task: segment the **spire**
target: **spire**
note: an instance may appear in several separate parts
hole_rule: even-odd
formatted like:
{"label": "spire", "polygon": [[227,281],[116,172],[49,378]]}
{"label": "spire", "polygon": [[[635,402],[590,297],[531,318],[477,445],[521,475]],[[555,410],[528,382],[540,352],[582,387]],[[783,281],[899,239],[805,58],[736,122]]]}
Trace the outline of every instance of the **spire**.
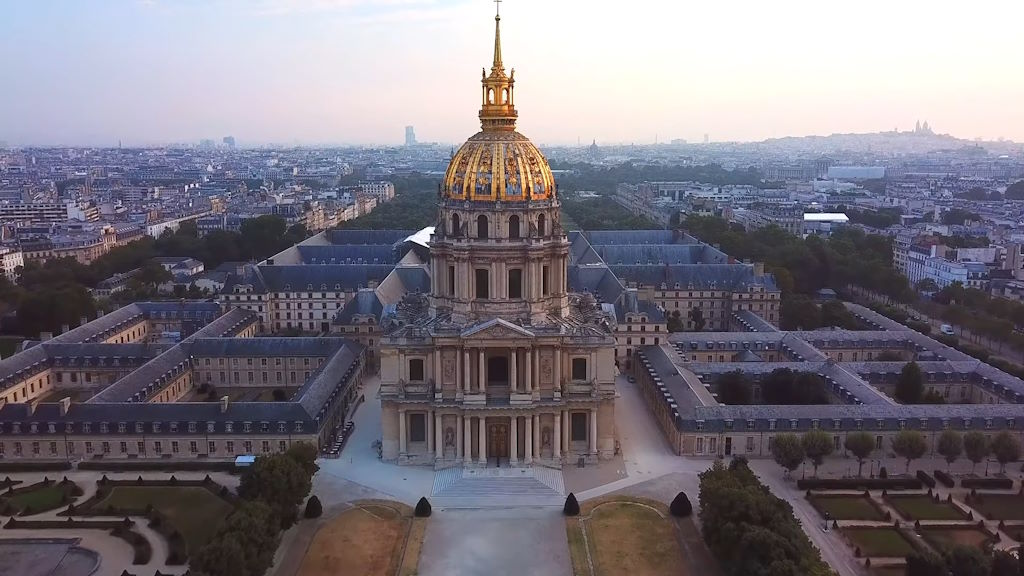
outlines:
{"label": "spire", "polygon": [[495,29],[494,52],[492,68],[492,71],[503,69],[501,54],[500,31],[500,2],[503,0],[494,0],[496,4]]}

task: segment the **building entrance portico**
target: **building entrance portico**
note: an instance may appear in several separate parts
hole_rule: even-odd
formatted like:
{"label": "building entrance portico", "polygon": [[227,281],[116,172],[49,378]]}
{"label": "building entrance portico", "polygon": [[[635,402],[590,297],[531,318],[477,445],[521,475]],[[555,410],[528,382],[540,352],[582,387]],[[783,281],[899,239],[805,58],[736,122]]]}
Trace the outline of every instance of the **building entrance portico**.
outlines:
{"label": "building entrance portico", "polygon": [[509,427],[507,422],[508,418],[491,418],[487,427],[488,434],[487,439],[487,444],[488,466],[492,460],[496,465],[500,466],[503,460],[507,466],[509,463]]}

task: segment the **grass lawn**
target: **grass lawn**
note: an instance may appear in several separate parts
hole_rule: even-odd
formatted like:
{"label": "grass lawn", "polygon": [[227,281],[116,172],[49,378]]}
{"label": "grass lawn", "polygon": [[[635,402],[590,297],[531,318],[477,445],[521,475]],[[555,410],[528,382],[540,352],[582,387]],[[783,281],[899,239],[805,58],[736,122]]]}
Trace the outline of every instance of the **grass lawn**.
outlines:
{"label": "grass lawn", "polygon": [[812,494],[808,499],[824,519],[826,511],[831,519],[840,520],[869,520],[876,521],[884,520],[884,515],[875,503],[861,495],[846,495]]}
{"label": "grass lawn", "polygon": [[976,527],[966,526],[956,526],[955,528],[935,526],[923,526],[920,531],[923,538],[937,548],[951,547],[955,545],[963,545],[972,546],[984,551],[984,544],[992,539],[988,533]]}
{"label": "grass lawn", "polygon": [[[362,504],[341,514],[323,525],[317,532],[300,566],[298,576],[333,576],[339,574],[349,574],[365,576],[393,576],[402,562],[402,553],[410,520],[407,513],[383,504]],[[415,567],[403,566],[403,573],[415,575]]]}
{"label": "grass lawn", "polygon": [[119,508],[144,511],[149,504],[166,516],[168,521],[179,531],[185,540],[188,551],[192,554],[213,537],[222,522],[232,510],[232,505],[217,496],[205,488],[193,486],[176,487],[172,486],[114,486],[107,497],[94,506],[93,510],[100,511],[109,505]]}
{"label": "grass lawn", "polygon": [[894,528],[888,527],[870,528],[850,527],[841,529],[853,546],[860,548],[863,557],[905,557],[914,550],[911,544],[901,532]]}
{"label": "grass lawn", "polygon": [[1024,520],[1024,497],[1014,494],[988,494],[980,493],[977,498],[971,498],[970,505],[988,519],[993,520]]}
{"label": "grass lawn", "polygon": [[871,569],[870,574],[872,576],[905,576],[906,572],[906,567],[903,565],[894,566],[885,566]]}
{"label": "grass lawn", "polygon": [[33,513],[54,509],[61,506],[65,490],[62,486],[55,482],[47,486],[28,492],[13,495],[7,498],[10,503],[20,510],[30,506]]}
{"label": "grass lawn", "polygon": [[597,507],[586,522],[586,528],[597,576],[608,576],[624,574],[643,576],[678,575],[681,567],[685,566],[672,519],[662,517],[658,512],[642,505],[622,502],[612,502]]}
{"label": "grass lawn", "polygon": [[899,494],[895,495],[889,494],[885,500],[907,520],[963,520],[968,517],[960,508],[943,500],[935,502],[933,498],[925,494]]}

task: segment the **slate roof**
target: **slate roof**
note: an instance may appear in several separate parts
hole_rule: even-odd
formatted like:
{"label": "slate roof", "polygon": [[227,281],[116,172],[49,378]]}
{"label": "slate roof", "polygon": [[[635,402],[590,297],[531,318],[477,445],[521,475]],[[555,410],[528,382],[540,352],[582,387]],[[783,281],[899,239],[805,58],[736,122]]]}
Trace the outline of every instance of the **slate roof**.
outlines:
{"label": "slate roof", "polygon": [[345,229],[336,229],[327,231],[326,236],[331,244],[340,245],[348,245],[369,244],[386,245],[390,246],[416,233],[418,230],[367,230]]}
{"label": "slate roof", "polygon": [[393,265],[385,264],[339,264],[318,266],[302,265],[276,266],[263,266],[259,268],[264,289],[271,292],[336,290],[353,291],[366,286],[371,282],[380,282],[394,269]]}
{"label": "slate roof", "polygon": [[344,345],[344,341],[338,338],[311,337],[305,338],[261,338],[201,338],[193,340],[189,348],[191,356],[198,357],[206,356],[215,357],[273,357],[277,356],[288,357],[326,357],[335,353]]}
{"label": "slate roof", "polygon": [[342,245],[297,245],[296,248],[300,255],[302,262],[307,265],[348,264],[394,264],[396,260],[396,253],[392,246],[385,244],[346,244]]}
{"label": "slate roof", "polygon": [[612,265],[608,268],[624,282],[633,282],[650,286],[660,286],[663,282],[670,290],[678,284],[678,290],[719,290],[740,291],[752,285],[761,286],[770,291],[777,290],[774,279],[771,275],[756,276],[752,266],[743,264],[701,264],[679,265]]}
{"label": "slate roof", "polygon": [[357,292],[353,298],[348,299],[342,309],[333,319],[333,324],[346,325],[351,324],[356,315],[364,316],[373,315],[378,323],[382,316],[384,308],[378,295],[376,290],[370,289],[364,289]]}
{"label": "slate roof", "polygon": [[616,276],[604,265],[590,265],[588,266],[568,266],[567,277],[569,291],[581,293],[588,292],[599,298],[601,302],[614,303],[625,290],[625,288]]}

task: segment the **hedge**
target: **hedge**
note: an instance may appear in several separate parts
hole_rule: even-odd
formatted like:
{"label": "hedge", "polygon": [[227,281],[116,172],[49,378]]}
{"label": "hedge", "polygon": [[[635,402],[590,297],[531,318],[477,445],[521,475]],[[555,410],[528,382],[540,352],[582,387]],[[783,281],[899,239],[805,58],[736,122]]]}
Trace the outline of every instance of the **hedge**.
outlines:
{"label": "hedge", "polygon": [[31,472],[54,471],[66,471],[72,468],[71,463],[67,461],[43,461],[39,462],[29,461],[11,461],[7,462],[0,462],[0,472]]}
{"label": "hedge", "polygon": [[976,488],[987,489],[1012,489],[1013,485],[1012,479],[1008,478],[965,478],[961,480],[961,486],[966,489],[972,489]]}
{"label": "hedge", "polygon": [[934,488],[936,486],[936,482],[934,478],[926,472],[922,470],[918,470],[916,474],[917,479],[930,488]]}
{"label": "hedge", "polygon": [[945,472],[940,470],[934,470],[934,477],[947,488],[953,488],[956,484],[955,479]]}
{"label": "hedge", "polygon": [[907,489],[921,489],[922,481],[916,478],[809,478],[797,480],[797,487],[802,490],[825,490],[832,489],[836,490]]}
{"label": "hedge", "polygon": [[134,552],[133,565],[143,565],[149,563],[152,556],[152,549],[147,539],[140,534],[124,526],[120,526],[112,529],[110,535],[123,539],[132,546]]}
{"label": "hedge", "polygon": [[185,461],[158,460],[146,459],[123,460],[119,461],[111,460],[96,459],[79,462],[78,470],[117,471],[202,471],[225,472],[237,472],[234,461],[189,460]]}

